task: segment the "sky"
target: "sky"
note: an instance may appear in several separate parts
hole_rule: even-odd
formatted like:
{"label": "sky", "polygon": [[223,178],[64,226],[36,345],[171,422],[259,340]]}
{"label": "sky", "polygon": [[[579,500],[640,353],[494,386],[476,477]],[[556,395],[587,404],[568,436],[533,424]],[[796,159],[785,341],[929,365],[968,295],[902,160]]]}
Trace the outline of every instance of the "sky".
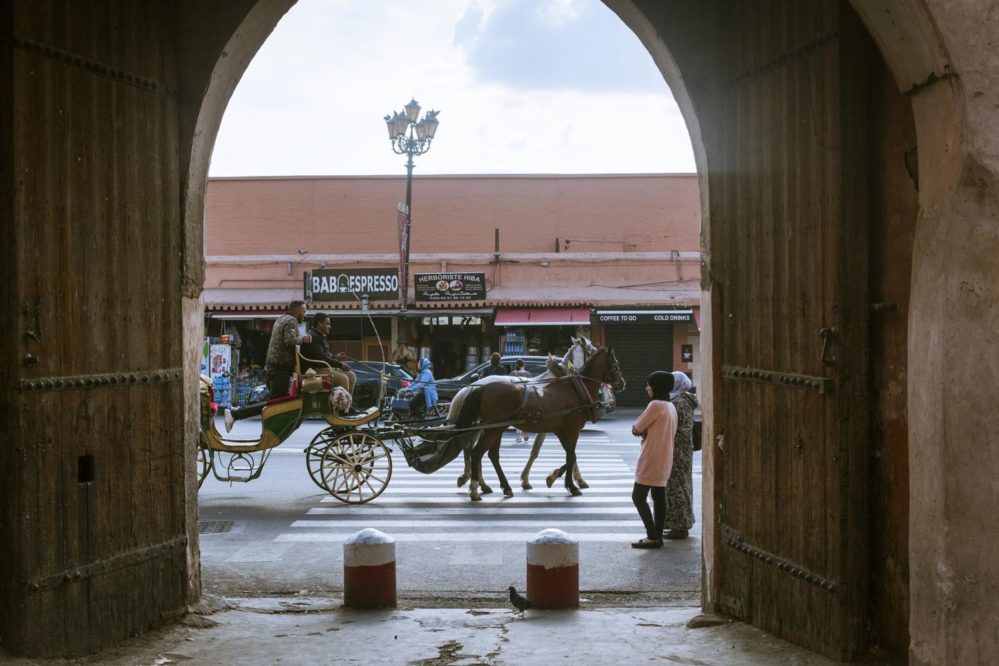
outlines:
{"label": "sky", "polygon": [[322,175],[404,175],[406,157],[393,153],[383,118],[415,98],[425,110],[438,110],[440,125],[429,152],[415,158],[415,174],[607,173],[681,173],[695,170],[688,132],[666,82],[638,38],[599,0],[300,0],[282,19],[254,58],[232,96],[218,134],[210,170],[210,176]]}

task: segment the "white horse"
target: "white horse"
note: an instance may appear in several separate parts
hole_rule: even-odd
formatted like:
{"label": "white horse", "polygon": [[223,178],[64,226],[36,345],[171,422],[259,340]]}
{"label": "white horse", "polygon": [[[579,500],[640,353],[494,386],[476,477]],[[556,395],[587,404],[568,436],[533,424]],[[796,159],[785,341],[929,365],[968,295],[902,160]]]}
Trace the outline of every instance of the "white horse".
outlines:
{"label": "white horse", "polygon": [[[542,389],[549,381],[576,371],[584,365],[588,356],[598,350],[590,340],[583,336],[571,338],[572,344],[560,361],[549,355],[547,371],[536,377],[527,379],[505,376],[492,376],[477,380],[476,385],[492,381],[516,381],[539,385]],[[547,433],[537,433],[529,459],[521,475],[522,488],[528,490],[533,489],[527,478],[531,468],[537,458]],[[464,472],[457,479],[457,487],[462,487],[470,477],[470,459],[466,451]],[[573,465],[573,477],[581,488],[589,488],[588,484],[582,479],[577,465]],[[481,494],[488,494],[493,491],[485,482],[480,468],[479,473]],[[460,411],[455,404],[464,398],[464,388],[456,397],[451,406],[451,414],[456,414]],[[556,469],[546,480],[549,488],[560,475]]]}
{"label": "white horse", "polygon": [[[546,380],[574,372],[585,364],[587,357],[598,350],[585,335],[578,338],[572,337],[572,345],[562,360],[562,365],[560,369],[553,370],[551,362],[547,371],[535,379],[537,381]],[[529,474],[534,463],[539,455],[541,447],[545,440],[547,433],[537,433],[527,462],[520,476],[522,489],[529,490],[533,488],[529,480]],[[589,488],[588,483],[582,478],[577,464],[574,464],[572,474],[579,488],[584,489]],[[556,468],[546,479],[546,484],[550,488],[561,475]]]}

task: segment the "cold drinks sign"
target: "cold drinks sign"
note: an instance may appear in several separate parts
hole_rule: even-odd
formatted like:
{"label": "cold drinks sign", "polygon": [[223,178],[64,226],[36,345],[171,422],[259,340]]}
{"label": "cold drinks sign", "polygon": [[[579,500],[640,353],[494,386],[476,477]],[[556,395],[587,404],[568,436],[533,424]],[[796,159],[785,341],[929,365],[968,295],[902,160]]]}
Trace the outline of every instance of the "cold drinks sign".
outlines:
{"label": "cold drinks sign", "polygon": [[367,295],[370,301],[399,299],[399,278],[397,269],[379,268],[375,269],[319,269],[304,274],[304,289],[305,299],[309,301],[343,301],[360,303],[361,295]]}
{"label": "cold drinks sign", "polygon": [[597,311],[597,320],[602,323],[681,323],[694,321],[692,310],[622,310],[620,311]]}

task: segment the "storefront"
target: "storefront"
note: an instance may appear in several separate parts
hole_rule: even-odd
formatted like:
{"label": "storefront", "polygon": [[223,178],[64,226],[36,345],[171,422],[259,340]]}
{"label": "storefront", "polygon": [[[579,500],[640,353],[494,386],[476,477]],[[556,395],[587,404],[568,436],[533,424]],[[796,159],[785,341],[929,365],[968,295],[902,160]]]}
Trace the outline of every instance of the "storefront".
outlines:
{"label": "storefront", "polygon": [[626,389],[616,394],[618,406],[642,407],[649,401],[645,392],[646,378],[653,370],[671,371],[678,369],[689,372],[685,362],[681,362],[684,351],[683,345],[688,345],[688,330],[692,325],[696,331],[695,309],[598,309],[594,315],[594,323],[599,329],[599,340],[602,344],[613,347],[627,383]]}
{"label": "storefront", "polygon": [[492,309],[480,307],[486,296],[486,274],[479,272],[458,272],[454,273],[414,273],[415,307],[407,314],[416,325],[410,329],[417,344],[419,356],[432,359],[435,378],[453,377],[478,364],[492,352],[491,334],[493,313]]}
{"label": "storefront", "polygon": [[589,334],[590,324],[590,308],[528,308],[524,309],[497,309],[495,319],[499,348],[502,353],[508,355],[563,355],[571,345],[571,337]]}
{"label": "storefront", "polygon": [[264,368],[267,350],[274,321],[280,316],[281,312],[231,311],[219,308],[206,310],[205,335],[201,363],[201,372],[212,379],[217,402],[223,406],[244,404],[252,388],[264,381]]}
{"label": "storefront", "polygon": [[490,332],[493,313],[491,309],[446,310],[438,309],[410,311],[409,316],[416,323],[415,334],[419,356],[432,359],[435,378],[453,377],[478,364],[493,351]]}

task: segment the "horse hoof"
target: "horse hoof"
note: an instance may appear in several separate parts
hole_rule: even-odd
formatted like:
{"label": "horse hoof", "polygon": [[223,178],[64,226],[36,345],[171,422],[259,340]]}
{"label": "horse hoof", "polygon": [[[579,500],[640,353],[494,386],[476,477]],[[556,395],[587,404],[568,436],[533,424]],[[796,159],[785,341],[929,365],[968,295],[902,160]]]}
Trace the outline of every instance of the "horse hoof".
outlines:
{"label": "horse hoof", "polygon": [[589,487],[588,483],[584,481],[579,481],[578,487],[581,489],[588,489]]}
{"label": "horse hoof", "polygon": [[504,496],[508,497],[512,497],[515,495],[514,494],[511,488],[508,487],[503,489],[503,492]]}
{"label": "horse hoof", "polygon": [[548,488],[552,488],[555,479],[550,476],[546,478],[546,483]]}
{"label": "horse hoof", "polygon": [[457,479],[457,485],[459,488],[463,486],[464,486],[467,481],[467,478],[463,476],[459,476]]}
{"label": "horse hoof", "polygon": [[522,482],[522,489],[526,490],[530,490],[534,488],[533,487],[530,483],[526,482]]}
{"label": "horse hoof", "polygon": [[480,493],[484,495],[486,494],[490,494],[494,491],[489,487],[485,486],[481,486],[483,487],[480,487]]}
{"label": "horse hoof", "polygon": [[471,496],[470,499],[473,502],[477,502],[482,501],[482,498],[479,496]]}
{"label": "horse hoof", "polygon": [[568,490],[572,496],[581,496],[582,492],[577,488],[572,488]]}

